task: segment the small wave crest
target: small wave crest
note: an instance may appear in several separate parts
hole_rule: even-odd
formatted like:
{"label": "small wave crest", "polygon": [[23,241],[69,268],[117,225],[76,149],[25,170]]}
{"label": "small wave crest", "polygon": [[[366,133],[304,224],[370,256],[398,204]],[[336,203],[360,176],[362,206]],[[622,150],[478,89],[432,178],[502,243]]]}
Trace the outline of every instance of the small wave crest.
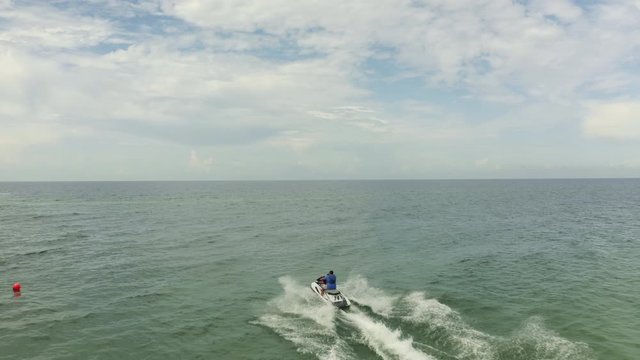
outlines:
{"label": "small wave crest", "polygon": [[361,312],[354,310],[354,312],[344,314],[355,326],[360,332],[362,338],[367,344],[377,354],[384,359],[430,360],[434,358],[416,349],[413,345],[413,338],[404,336],[401,330],[397,329],[392,329],[382,322],[375,320]]}
{"label": "small wave crest", "polygon": [[592,350],[585,343],[577,342],[572,342],[558,335],[544,326],[544,322],[541,317],[535,316],[526,320],[520,328],[514,332],[512,337],[504,339],[500,339],[498,347],[503,357],[513,357],[519,354],[532,354],[531,358],[540,359],[551,359],[574,360],[590,359],[594,358]]}
{"label": "small wave crest", "polygon": [[384,291],[369,285],[368,280],[362,276],[358,275],[351,279],[349,279],[344,283],[343,287],[348,290],[348,295],[350,299],[360,304],[368,306],[374,312],[385,317],[389,317],[393,313],[395,303],[399,297],[385,294]]}
{"label": "small wave crest", "polygon": [[324,306],[318,306],[323,304],[310,290],[309,288],[298,284],[290,277],[280,277],[279,282],[284,291],[282,295],[273,300],[272,304],[276,306],[281,313],[294,315],[311,320],[321,326],[330,330],[335,330],[334,320],[336,313],[333,308]]}
{"label": "small wave crest", "polygon": [[403,298],[406,313],[402,317],[403,321],[414,324],[424,337],[434,343],[442,345],[458,358],[489,359],[495,358],[495,352],[491,344],[492,337],[474,329],[465,323],[459,314],[446,305],[439,302],[435,299],[427,298],[424,292],[414,292]]}
{"label": "small wave crest", "polygon": [[267,313],[259,317],[254,323],[270,328],[281,336],[295,344],[298,352],[315,355],[319,359],[341,360],[346,359],[354,359],[347,344],[338,334],[335,327],[335,320],[337,309],[325,305],[318,297],[313,294],[309,288],[301,285],[289,277],[280,277],[279,282],[283,289],[283,293],[269,302]]}

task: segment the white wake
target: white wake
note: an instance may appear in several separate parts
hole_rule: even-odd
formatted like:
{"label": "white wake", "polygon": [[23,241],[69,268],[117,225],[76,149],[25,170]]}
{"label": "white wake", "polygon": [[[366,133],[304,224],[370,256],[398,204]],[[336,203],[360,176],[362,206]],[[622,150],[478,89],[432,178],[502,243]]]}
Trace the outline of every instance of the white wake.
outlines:
{"label": "white wake", "polygon": [[468,325],[458,312],[419,291],[403,295],[392,295],[369,285],[368,280],[360,275],[341,283],[340,290],[355,303],[349,311],[342,311],[323,301],[306,285],[302,285],[290,277],[283,277],[279,279],[283,292],[269,302],[265,313],[253,323],[267,327],[294,344],[299,352],[313,355],[317,358],[336,360],[380,358],[386,360],[398,359],[417,360],[494,360],[507,358],[515,360],[576,360],[593,359],[591,351],[586,344],[570,341],[545,328],[542,319],[534,317],[524,322],[522,327],[515,330],[511,336],[496,336],[484,333]]}

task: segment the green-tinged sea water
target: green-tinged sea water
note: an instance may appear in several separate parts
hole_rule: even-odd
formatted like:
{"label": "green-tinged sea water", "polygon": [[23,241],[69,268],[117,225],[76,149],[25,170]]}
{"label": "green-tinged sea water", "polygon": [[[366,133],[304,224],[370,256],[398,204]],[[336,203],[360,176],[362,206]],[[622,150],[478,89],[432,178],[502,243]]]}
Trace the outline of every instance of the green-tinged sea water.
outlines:
{"label": "green-tinged sea water", "polygon": [[[0,183],[0,359],[523,359],[567,360],[576,359],[640,359],[640,180],[499,180],[489,181],[150,182]],[[339,288],[355,303],[349,311],[340,311],[322,302],[308,287],[312,280],[331,269],[337,273]],[[18,281],[23,285],[22,297],[14,297],[10,285]]]}

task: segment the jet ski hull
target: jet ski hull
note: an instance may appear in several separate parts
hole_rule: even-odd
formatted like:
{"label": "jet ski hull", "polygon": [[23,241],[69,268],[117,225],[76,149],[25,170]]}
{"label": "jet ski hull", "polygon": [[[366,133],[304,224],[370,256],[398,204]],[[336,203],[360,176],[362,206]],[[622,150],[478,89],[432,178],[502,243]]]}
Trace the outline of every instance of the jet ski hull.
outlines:
{"label": "jet ski hull", "polygon": [[311,282],[311,289],[321,298],[326,302],[331,304],[341,309],[349,308],[351,304],[350,300],[339,291],[337,290],[325,290],[323,294],[321,285],[316,282]]}

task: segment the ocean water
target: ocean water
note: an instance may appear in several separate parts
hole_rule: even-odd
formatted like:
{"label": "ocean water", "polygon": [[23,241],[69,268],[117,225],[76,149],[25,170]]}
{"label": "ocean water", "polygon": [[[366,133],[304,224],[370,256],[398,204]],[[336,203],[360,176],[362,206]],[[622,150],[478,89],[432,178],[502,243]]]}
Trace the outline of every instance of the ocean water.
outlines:
{"label": "ocean water", "polygon": [[[0,359],[563,359],[640,359],[640,180],[494,180],[484,181],[145,182],[0,183]],[[350,311],[340,311],[324,303],[309,290],[310,281],[332,269],[337,273],[339,288],[355,302]],[[18,281],[24,286],[20,297],[15,297],[10,286]]]}

